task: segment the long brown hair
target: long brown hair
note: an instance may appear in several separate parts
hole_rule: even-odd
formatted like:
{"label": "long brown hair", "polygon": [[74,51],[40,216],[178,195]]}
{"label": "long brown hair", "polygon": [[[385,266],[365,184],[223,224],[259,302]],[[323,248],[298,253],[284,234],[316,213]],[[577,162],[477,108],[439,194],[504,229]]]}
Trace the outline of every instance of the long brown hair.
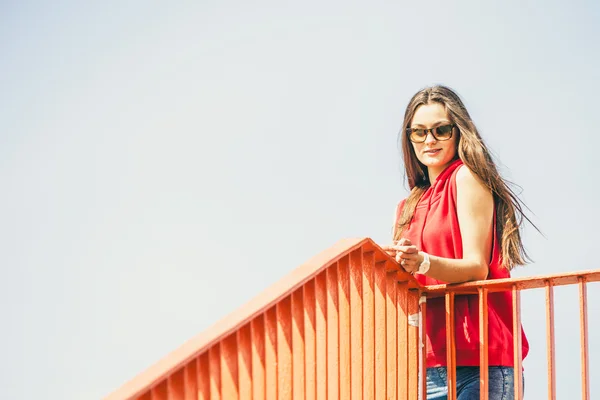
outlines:
{"label": "long brown hair", "polygon": [[399,241],[404,230],[412,219],[417,204],[423,194],[430,186],[427,168],[418,161],[412,145],[407,136],[406,130],[410,125],[417,108],[422,105],[433,103],[438,103],[444,106],[451,121],[457,126],[459,133],[457,144],[458,149],[457,154],[463,162],[481,181],[493,194],[496,216],[496,234],[500,240],[502,263],[509,271],[518,265],[523,265],[530,260],[524,248],[521,237],[520,230],[524,218],[537,229],[523,210],[524,205],[498,172],[495,164],[488,150],[462,101],[454,91],[447,87],[439,85],[423,89],[413,96],[406,109],[400,137],[406,176],[411,191],[406,201],[394,231],[394,239]]}

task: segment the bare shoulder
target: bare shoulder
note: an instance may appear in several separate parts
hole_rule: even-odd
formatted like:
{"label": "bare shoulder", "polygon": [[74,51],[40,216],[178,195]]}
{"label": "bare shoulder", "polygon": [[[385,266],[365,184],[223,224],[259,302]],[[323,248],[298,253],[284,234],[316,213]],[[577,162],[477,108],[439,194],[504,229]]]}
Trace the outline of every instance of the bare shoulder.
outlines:
{"label": "bare shoulder", "polygon": [[486,204],[493,202],[492,198],[492,194],[490,190],[480,179],[474,172],[464,165],[457,171],[456,180],[457,195],[462,202],[466,202],[467,204],[478,203]]}
{"label": "bare shoulder", "polygon": [[486,191],[488,191],[487,187],[483,183],[475,173],[469,168],[465,164],[457,170],[456,179],[457,187],[461,188],[474,189],[476,190],[479,189]]}

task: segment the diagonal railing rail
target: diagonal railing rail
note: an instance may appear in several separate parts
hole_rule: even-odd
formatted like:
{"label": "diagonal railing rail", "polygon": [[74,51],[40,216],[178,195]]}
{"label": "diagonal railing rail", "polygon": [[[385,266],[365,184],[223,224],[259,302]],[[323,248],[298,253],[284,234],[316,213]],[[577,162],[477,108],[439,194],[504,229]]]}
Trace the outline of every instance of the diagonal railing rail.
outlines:
{"label": "diagonal railing rail", "polygon": [[[480,340],[481,398],[487,398],[487,323],[487,294],[497,291],[511,291],[513,300],[514,332],[520,332],[520,291],[544,287],[546,291],[547,313],[549,398],[555,399],[554,325],[553,287],[561,285],[578,285],[580,290],[581,345],[583,399],[589,399],[589,365],[587,345],[587,283],[600,281],[600,270],[540,277],[507,279],[422,287],[370,239],[344,239],[306,263],[206,331],[197,336],[108,396],[106,400],[127,399],[326,399],[373,399],[386,398],[416,400],[425,394],[425,366],[426,344],[424,332],[428,298],[445,296],[448,351],[449,399],[456,399],[456,372],[454,345],[454,299],[456,295],[479,295]],[[515,377],[521,376],[520,334],[515,336]],[[522,394],[521,379],[515,379],[515,391]]]}

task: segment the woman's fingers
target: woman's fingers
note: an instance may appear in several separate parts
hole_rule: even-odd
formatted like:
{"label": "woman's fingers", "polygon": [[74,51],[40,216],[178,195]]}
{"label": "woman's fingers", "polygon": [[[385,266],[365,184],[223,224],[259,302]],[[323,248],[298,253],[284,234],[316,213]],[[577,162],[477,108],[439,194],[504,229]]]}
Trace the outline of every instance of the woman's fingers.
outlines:
{"label": "woman's fingers", "polygon": [[397,245],[404,246],[408,246],[412,245],[412,243],[409,239],[405,238],[401,238],[397,243]]}
{"label": "woman's fingers", "polygon": [[417,247],[413,245],[407,246],[402,246],[397,245],[393,246],[383,246],[382,249],[387,252],[396,252],[413,253],[417,253],[418,251]]}
{"label": "woman's fingers", "polygon": [[405,238],[401,238],[401,239],[397,241],[390,245],[387,245],[381,246],[384,251],[398,250],[401,247],[413,246],[411,241],[410,240]]}
{"label": "woman's fingers", "polygon": [[404,270],[410,273],[413,273],[418,270],[419,256],[418,252],[411,253],[403,252],[398,252],[395,258],[397,262],[401,265]]}

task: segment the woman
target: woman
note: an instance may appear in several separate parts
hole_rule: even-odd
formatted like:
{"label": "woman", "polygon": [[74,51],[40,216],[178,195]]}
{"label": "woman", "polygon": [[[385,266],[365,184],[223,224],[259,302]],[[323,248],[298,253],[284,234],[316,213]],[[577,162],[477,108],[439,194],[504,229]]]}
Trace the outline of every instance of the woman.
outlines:
{"label": "woman", "polygon": [[[475,280],[509,278],[511,269],[526,262],[527,258],[521,239],[519,229],[523,218],[527,219],[517,198],[501,177],[466,108],[456,93],[444,86],[434,86],[422,90],[414,95],[406,109],[401,136],[402,149],[407,178],[411,191],[409,197],[398,204],[394,234],[395,245],[386,248],[408,273],[413,273],[421,284],[457,283]],[[510,292],[488,294],[489,400],[514,398],[512,303]],[[459,400],[479,399],[479,335],[478,296],[467,295],[455,297],[456,366],[457,396]],[[444,298],[428,299],[427,316],[427,399],[447,399],[445,307]],[[528,352],[528,341],[522,332],[522,355],[524,359]]]}

